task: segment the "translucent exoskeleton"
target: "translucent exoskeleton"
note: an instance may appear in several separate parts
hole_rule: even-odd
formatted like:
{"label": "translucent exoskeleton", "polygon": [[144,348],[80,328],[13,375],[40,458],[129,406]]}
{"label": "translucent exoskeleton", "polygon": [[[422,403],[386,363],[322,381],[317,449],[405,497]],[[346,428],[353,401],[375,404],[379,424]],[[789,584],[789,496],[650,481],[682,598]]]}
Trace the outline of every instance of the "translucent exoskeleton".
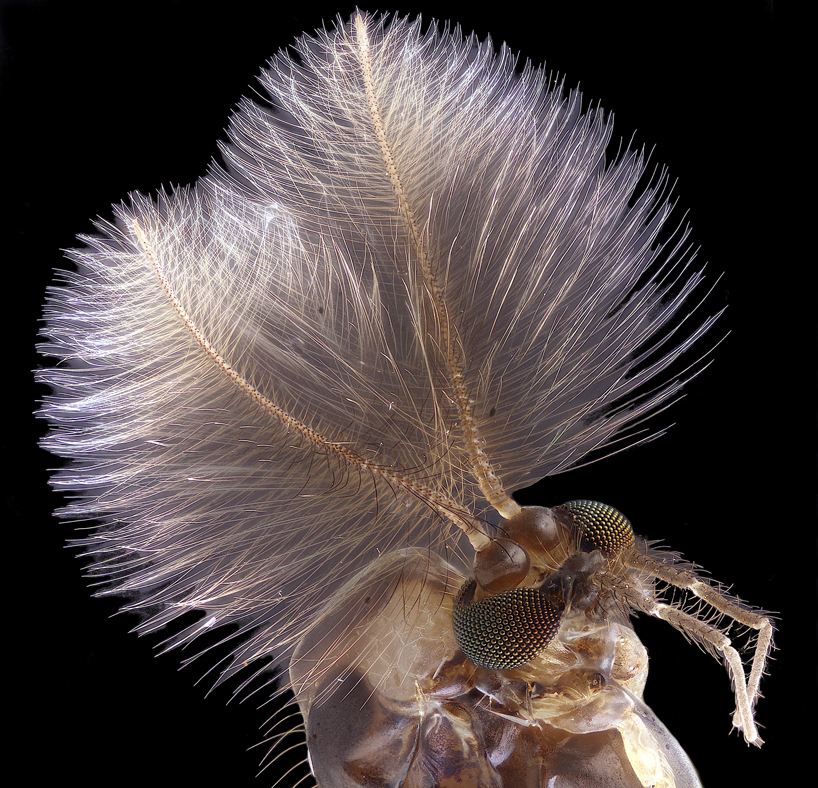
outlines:
{"label": "translucent exoskeleton", "polygon": [[[261,77],[272,106],[244,103],[231,120],[225,170],[215,168],[194,187],[152,200],[137,196],[74,257],[80,269],[51,291],[43,351],[63,361],[40,377],[55,389],[42,411],[55,427],[45,445],[71,461],[53,481],[76,496],[64,514],[105,520],[105,526],[83,540],[109,592],[129,594],[131,608],[150,611],[140,630],[155,631],[192,609],[204,617],[174,637],[176,645],[231,623],[232,658],[219,682],[271,657],[300,704],[313,772],[320,786],[674,787],[701,785],[685,753],[642,700],[649,661],[630,621],[632,611],[659,617],[726,663],[737,700],[733,723],[749,743],[761,744],[753,712],[773,635],[770,620],[698,574],[692,565],[636,535],[626,516],[605,503],[572,500],[550,508],[518,506],[511,493],[631,434],[628,430],[674,397],[682,383],[661,376],[712,324],[668,331],[701,281],[684,254],[685,231],[658,242],[669,211],[664,177],[644,189],[645,161],[634,151],[606,160],[612,125],[536,69],[517,70],[509,52],[434,26],[361,16],[297,43],[298,60],[281,53]],[[740,655],[725,632],[728,619],[756,634],[751,655]]]}

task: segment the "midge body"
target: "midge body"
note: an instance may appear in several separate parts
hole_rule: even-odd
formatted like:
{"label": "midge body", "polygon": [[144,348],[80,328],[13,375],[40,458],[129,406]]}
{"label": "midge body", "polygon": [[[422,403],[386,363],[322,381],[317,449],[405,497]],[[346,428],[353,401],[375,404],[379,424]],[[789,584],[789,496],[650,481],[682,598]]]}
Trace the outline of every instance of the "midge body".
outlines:
{"label": "midge body", "polygon": [[[663,180],[639,190],[646,164],[635,151],[605,159],[612,126],[537,69],[516,70],[511,54],[444,29],[357,15],[350,22],[297,43],[298,61],[280,53],[261,77],[271,107],[244,102],[231,121],[224,170],[216,167],[194,187],[152,200],[137,196],[74,257],[79,269],[50,293],[43,351],[62,361],[40,375],[54,390],[42,409],[54,428],[45,445],[72,461],[54,475],[54,486],[75,494],[64,515],[104,520],[101,529],[82,540],[108,593],[129,594],[129,608],[148,612],[139,631],[154,631],[192,610],[204,615],[170,641],[179,646],[220,625],[230,625],[231,657],[217,681],[276,665],[300,706],[313,771],[321,788],[379,785],[532,788],[698,786],[699,778],[678,743],[641,699],[649,662],[629,619],[634,610],[661,618],[726,663],[736,696],[735,726],[749,743],[761,743],[753,715],[772,635],[770,620],[696,574],[693,566],[637,536],[626,516],[603,502],[573,501],[551,508],[519,506],[511,493],[613,442],[636,438],[629,430],[679,392],[681,382],[667,379],[668,368],[712,324],[709,319],[674,346],[679,310],[702,279],[688,270],[684,230],[658,241],[669,212]],[[726,617],[758,635],[747,665],[726,634]]]}

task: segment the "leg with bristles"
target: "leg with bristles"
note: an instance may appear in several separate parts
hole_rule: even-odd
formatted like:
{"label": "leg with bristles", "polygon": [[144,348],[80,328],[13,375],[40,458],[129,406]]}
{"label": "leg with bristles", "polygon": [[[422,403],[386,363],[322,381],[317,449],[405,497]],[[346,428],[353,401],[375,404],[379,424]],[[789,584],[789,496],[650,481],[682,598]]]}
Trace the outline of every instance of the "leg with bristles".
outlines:
{"label": "leg with bristles", "polygon": [[736,599],[705,582],[692,571],[673,564],[664,563],[647,555],[634,552],[627,560],[628,565],[672,586],[689,592],[717,612],[732,619],[741,625],[758,631],[749,675],[746,679],[740,655],[723,631],[672,605],[658,601],[654,596],[645,594],[634,600],[635,606],[647,613],[666,621],[710,650],[714,649],[722,655],[732,679],[736,701],[736,711],[733,725],[741,730],[747,743],[762,745],[754,719],[753,710],[760,693],[759,686],[772,645],[773,627],[771,619],[761,613],[749,609]]}

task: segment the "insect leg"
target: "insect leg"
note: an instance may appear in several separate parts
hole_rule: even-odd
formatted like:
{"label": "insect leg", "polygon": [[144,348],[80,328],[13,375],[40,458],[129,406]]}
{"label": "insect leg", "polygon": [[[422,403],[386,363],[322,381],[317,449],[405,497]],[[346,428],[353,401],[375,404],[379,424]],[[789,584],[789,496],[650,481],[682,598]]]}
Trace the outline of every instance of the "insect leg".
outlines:
{"label": "insect leg", "polygon": [[689,592],[715,610],[742,625],[758,632],[749,676],[746,680],[740,653],[731,645],[731,641],[721,629],[681,610],[676,606],[658,601],[654,595],[643,594],[631,600],[638,609],[668,622],[710,650],[714,649],[722,654],[733,682],[736,699],[736,711],[733,724],[742,731],[747,742],[758,745],[762,744],[753,716],[753,709],[760,693],[759,686],[772,645],[773,627],[771,619],[762,613],[749,609],[738,600],[701,579],[695,572],[634,551],[625,561],[628,565],[672,586]]}

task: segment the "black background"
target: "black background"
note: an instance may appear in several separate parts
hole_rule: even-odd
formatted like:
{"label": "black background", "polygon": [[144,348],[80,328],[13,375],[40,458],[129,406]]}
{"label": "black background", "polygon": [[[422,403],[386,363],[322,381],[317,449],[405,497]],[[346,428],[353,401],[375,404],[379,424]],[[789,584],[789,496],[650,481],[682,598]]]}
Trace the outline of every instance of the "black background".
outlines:
{"label": "black background", "polygon": [[[729,307],[700,352],[724,337],[707,369],[688,387],[684,399],[654,421],[656,428],[675,422],[666,436],[643,447],[543,482],[529,501],[547,505],[583,496],[609,502],[627,513],[639,533],[677,548],[751,603],[780,612],[781,628],[757,715],[767,744],[758,751],[730,732],[731,690],[725,670],[662,623],[642,619],[637,627],[653,657],[646,699],[690,755],[706,785],[766,786],[810,755],[806,740],[814,734],[814,314],[814,257],[793,256],[787,239],[800,230],[782,217],[790,211],[781,173],[800,157],[790,129],[799,109],[785,98],[789,76],[778,41],[779,20],[771,3],[541,3],[526,13],[507,3],[481,8],[442,2],[401,4],[399,12],[452,20],[566,76],[566,82],[616,114],[617,134],[653,149],[653,160],[667,165],[713,283],[707,313]],[[354,7],[238,1],[215,4],[181,1],[128,3],[6,2],[0,19],[4,196],[2,244],[12,362],[3,371],[9,400],[3,450],[5,473],[4,524],[11,537],[7,578],[7,690],[16,701],[10,716],[19,736],[12,751],[36,785],[81,777],[85,786],[272,785],[280,774],[276,765],[255,780],[261,750],[248,752],[271,709],[257,709],[258,700],[229,703],[226,688],[205,697],[209,679],[194,684],[207,666],[195,664],[176,676],[182,654],[152,658],[159,640],[127,634],[136,621],[115,614],[117,602],[91,599],[77,561],[64,546],[69,530],[50,517],[58,498],[46,488],[47,468],[56,461],[35,446],[44,429],[31,415],[41,391],[28,372],[38,363],[33,349],[43,292],[67,247],[130,191],[154,192],[160,185],[188,184],[204,173],[233,108],[273,52]]]}

